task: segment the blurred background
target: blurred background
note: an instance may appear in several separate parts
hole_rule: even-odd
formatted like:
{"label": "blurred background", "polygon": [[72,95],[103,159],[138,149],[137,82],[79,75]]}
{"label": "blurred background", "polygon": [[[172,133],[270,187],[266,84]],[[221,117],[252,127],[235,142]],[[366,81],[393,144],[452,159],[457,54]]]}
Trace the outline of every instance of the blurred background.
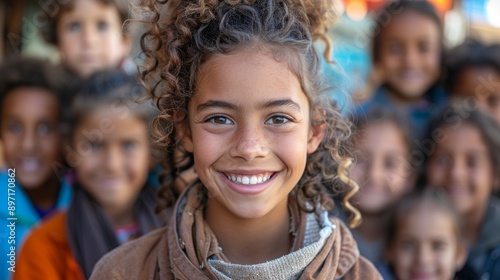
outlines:
{"label": "blurred background", "polygon": [[[332,29],[331,36],[334,40],[334,48],[333,53],[336,64],[332,66],[325,63],[325,70],[330,75],[337,77],[334,91],[341,92],[336,96],[343,96],[340,100],[342,104],[346,102],[345,92],[349,94],[359,101],[367,98],[366,93],[371,92],[377,83],[377,74],[372,71],[370,55],[370,41],[376,25],[373,15],[380,8],[389,2],[388,0],[333,0],[341,16],[336,26]],[[0,30],[3,34],[0,38],[0,60],[11,55],[20,53],[33,56],[49,58],[54,62],[58,61],[57,50],[43,40],[38,32],[38,28],[48,22],[42,10],[51,8],[51,3],[60,0],[0,0]],[[448,49],[460,44],[467,38],[473,38],[488,44],[500,42],[500,0],[431,0],[438,10],[442,18],[444,25],[445,44]],[[137,57],[139,53],[139,46],[135,42],[131,57]]]}

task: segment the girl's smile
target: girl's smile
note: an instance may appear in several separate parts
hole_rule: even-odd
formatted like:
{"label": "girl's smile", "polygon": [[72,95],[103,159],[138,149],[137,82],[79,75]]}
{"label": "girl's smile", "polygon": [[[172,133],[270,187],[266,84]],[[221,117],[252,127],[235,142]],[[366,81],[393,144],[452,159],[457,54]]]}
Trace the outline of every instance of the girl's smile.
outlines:
{"label": "girl's smile", "polygon": [[[228,181],[227,183],[229,188],[236,192],[244,195],[247,194],[247,195],[258,194],[264,191],[271,185],[274,178],[276,178],[272,176],[277,173],[271,172],[250,171],[246,172],[242,171],[238,171],[235,173],[224,173],[224,175]],[[247,175],[242,175],[242,173],[245,174]]]}
{"label": "girl's smile", "polygon": [[286,63],[276,61],[271,52],[260,50],[248,49],[227,55],[217,55],[202,66],[197,80],[196,91],[189,104],[189,130],[185,130],[184,144],[187,150],[194,153],[195,167],[198,175],[208,190],[207,214],[215,203],[228,214],[243,218],[255,218],[265,216],[271,212],[287,215],[287,199],[290,192],[297,184],[305,169],[307,154],[313,152],[321,141],[323,135],[315,133],[310,124],[310,104],[297,76],[291,71]]}

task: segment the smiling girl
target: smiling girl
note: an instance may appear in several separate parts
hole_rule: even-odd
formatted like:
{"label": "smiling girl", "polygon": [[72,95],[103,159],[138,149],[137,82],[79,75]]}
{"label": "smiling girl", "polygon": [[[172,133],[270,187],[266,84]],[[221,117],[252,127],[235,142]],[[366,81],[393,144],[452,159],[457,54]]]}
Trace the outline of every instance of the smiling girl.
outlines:
{"label": "smiling girl", "polygon": [[[345,141],[349,133],[338,112],[322,92],[319,59],[313,45],[314,38],[324,38],[332,12],[331,1],[169,1],[165,4],[144,0],[141,4],[151,10],[146,14],[152,16],[151,28],[143,36],[142,46],[147,58],[142,74],[162,112],[156,123],[159,142],[173,148],[181,144],[193,160],[194,164],[199,180],[184,191],[177,200],[169,226],[114,251],[102,259],[90,279],[313,279],[381,279],[374,266],[360,256],[355,241],[346,226],[336,218],[328,218],[327,211],[332,205],[332,193],[352,191],[347,179],[338,180],[348,163]],[[174,188],[171,184],[163,187],[164,192]]]}

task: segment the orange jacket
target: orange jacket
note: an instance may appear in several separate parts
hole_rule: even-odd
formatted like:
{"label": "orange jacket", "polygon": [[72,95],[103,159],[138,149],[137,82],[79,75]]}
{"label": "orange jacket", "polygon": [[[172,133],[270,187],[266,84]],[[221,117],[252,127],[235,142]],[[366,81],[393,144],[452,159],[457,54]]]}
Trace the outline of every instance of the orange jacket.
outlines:
{"label": "orange jacket", "polygon": [[58,213],[34,229],[27,239],[23,246],[16,264],[16,271],[13,278],[15,280],[48,279],[55,280],[85,280],[84,274],[72,254],[67,236],[66,225],[66,212],[62,213]]}

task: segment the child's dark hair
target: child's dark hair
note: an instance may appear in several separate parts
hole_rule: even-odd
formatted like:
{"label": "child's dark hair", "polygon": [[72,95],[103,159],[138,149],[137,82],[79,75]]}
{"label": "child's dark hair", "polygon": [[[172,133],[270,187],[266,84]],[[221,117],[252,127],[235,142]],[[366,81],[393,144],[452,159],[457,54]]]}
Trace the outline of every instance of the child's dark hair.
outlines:
{"label": "child's dark hair", "polygon": [[[57,28],[61,18],[64,13],[73,9],[76,1],[83,1],[81,0],[67,0],[63,1],[53,1],[53,6],[50,8],[44,9],[48,20],[47,24],[43,25],[40,30],[43,37],[48,43],[56,45],[58,44]],[[125,0],[84,0],[87,1],[96,1],[104,5],[111,5],[115,7],[118,11],[121,23],[125,24],[129,17],[129,1]],[[124,31],[124,35],[128,35],[127,26],[128,25],[124,25]]]}
{"label": "child's dark hair", "polygon": [[[327,209],[333,206],[332,193],[345,193],[351,191],[349,179],[345,180],[339,179],[339,167],[345,167],[348,161],[349,151],[346,146],[350,130],[329,98],[324,92],[319,70],[320,60],[312,42],[317,39],[324,40],[329,50],[326,31],[330,24],[336,17],[330,0],[293,1],[289,0],[264,0],[260,1],[244,0],[199,1],[191,0],[175,1],[141,0],[139,5],[145,9],[143,15],[147,28],[141,39],[141,45],[145,58],[143,65],[139,70],[142,79],[149,89],[149,96],[156,101],[161,113],[155,121],[154,131],[157,143],[164,145],[171,154],[180,146],[181,139],[177,139],[176,125],[187,124],[187,104],[196,90],[195,82],[199,67],[215,55],[234,53],[244,49],[264,50],[280,61],[287,64],[292,72],[296,74],[310,103],[312,116],[322,116],[314,120],[317,125],[323,123],[327,126],[324,140],[316,152],[308,156],[306,169],[294,193],[301,208],[307,211],[313,211],[310,206],[319,204]],[[165,184],[162,188],[163,207],[170,205],[175,201],[172,184]],[[167,163],[169,175],[175,180],[178,167],[173,156]],[[177,161],[192,165],[192,160],[181,160]],[[185,157],[191,157],[190,153],[185,153]],[[356,216],[354,222],[358,221],[360,216]],[[334,187],[329,188],[325,182]],[[348,199],[343,203],[349,205]]]}
{"label": "child's dark hair", "polygon": [[[477,109],[468,109],[467,104],[459,103],[455,103],[446,108],[429,123],[426,139],[435,139],[436,135],[445,127],[449,127],[454,130],[459,128],[466,123],[472,125],[479,130],[482,138],[487,147],[491,162],[494,170],[499,170],[500,166],[500,138],[500,126],[493,118]],[[424,171],[423,168],[419,182],[421,184],[426,182]],[[429,158],[432,154],[426,154],[423,164],[425,166],[427,165]],[[434,146],[438,145],[434,142]]]}
{"label": "child's dark hair", "polygon": [[453,221],[456,236],[459,243],[464,242],[464,232],[463,223],[459,214],[450,200],[447,194],[443,189],[430,187],[426,187],[424,188],[418,188],[403,198],[397,205],[393,216],[389,225],[387,239],[387,249],[394,245],[398,228],[400,221],[406,219],[408,214],[412,211],[423,206],[428,207],[429,203],[435,208],[439,209],[447,214]]}
{"label": "child's dark hair", "polygon": [[74,130],[82,120],[89,114],[98,109],[107,108],[125,118],[131,115],[145,122],[148,126],[157,113],[157,109],[149,102],[145,102],[140,98],[143,98],[143,88],[137,82],[135,78],[130,76],[121,70],[104,70],[96,73],[83,82],[78,93],[77,93],[72,101],[69,125]]}
{"label": "child's dark hair", "polygon": [[358,110],[351,116],[349,118],[353,126],[353,140],[355,145],[367,127],[372,124],[388,122],[394,124],[400,131],[404,137],[404,141],[407,146],[409,152],[411,151],[412,145],[410,133],[409,128],[410,123],[407,116],[401,111],[397,108],[377,106],[373,106],[367,111]]}
{"label": "child's dark hair", "polygon": [[[69,83],[67,73],[60,67],[53,65],[48,61],[30,57],[16,56],[5,60],[0,66],[0,108],[3,108],[3,103],[7,95],[14,90],[21,88],[38,88],[43,89],[53,94],[57,99],[61,107],[67,104],[68,100],[64,97],[68,97]],[[62,121],[63,115],[62,110],[59,110],[59,116]]]}
{"label": "child's dark hair", "polygon": [[403,137],[404,143],[408,152],[404,159],[400,159],[405,161],[399,164],[404,164],[412,174],[416,168],[411,156],[412,149],[414,148],[410,131],[409,132],[410,122],[406,114],[397,108],[392,107],[372,106],[368,111],[358,110],[351,116],[349,118],[353,126],[352,133],[353,133],[352,138],[353,145],[356,147],[363,137],[364,132],[368,126],[380,123],[390,123],[396,126]]}
{"label": "child's dark hair", "polygon": [[441,50],[444,51],[444,46],[442,21],[435,8],[431,3],[426,1],[404,0],[398,0],[396,1],[391,1],[377,12],[374,21],[377,26],[372,38],[372,59],[376,64],[380,59],[380,46],[381,46],[384,29],[389,24],[392,19],[408,11],[416,12],[429,18],[437,24],[440,34]]}
{"label": "child's dark hair", "polygon": [[500,74],[500,48],[496,45],[487,45],[477,40],[469,39],[462,44],[447,52],[445,59],[446,76],[445,79],[445,86],[448,92],[452,94],[456,83],[460,78],[461,73],[468,68],[491,67]]}

